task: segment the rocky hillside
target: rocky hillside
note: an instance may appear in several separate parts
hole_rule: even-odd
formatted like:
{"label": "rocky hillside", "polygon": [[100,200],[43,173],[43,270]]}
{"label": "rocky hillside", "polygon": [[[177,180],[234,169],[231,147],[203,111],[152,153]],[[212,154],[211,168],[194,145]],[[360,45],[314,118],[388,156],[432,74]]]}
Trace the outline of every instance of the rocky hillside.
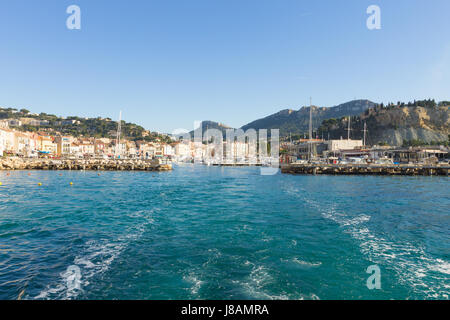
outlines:
{"label": "rocky hillside", "polygon": [[[398,104],[385,107],[380,106],[368,110],[356,117],[352,118],[351,128],[352,126],[351,137],[355,139],[362,139],[363,133],[364,121],[367,125],[367,136],[368,144],[376,144],[385,143],[392,145],[400,146],[408,143],[412,141],[427,143],[427,144],[448,142],[450,131],[450,105],[441,105],[432,107],[410,106],[403,104]],[[347,118],[334,119],[325,120],[319,130],[319,132],[329,133],[331,138],[339,139],[341,137],[347,137],[347,130],[348,122]]]}
{"label": "rocky hillside", "polygon": [[[295,135],[299,135],[309,131],[309,127],[310,107],[303,107],[297,110],[286,109],[264,118],[252,122],[242,127],[245,130],[252,128],[257,130],[260,129],[280,129],[280,136],[285,137],[290,134]],[[358,115],[367,110],[376,106],[376,104],[368,100],[355,100],[329,108],[325,107],[319,107],[313,106],[313,130],[317,129],[325,119],[338,118],[349,115],[352,116]]]}

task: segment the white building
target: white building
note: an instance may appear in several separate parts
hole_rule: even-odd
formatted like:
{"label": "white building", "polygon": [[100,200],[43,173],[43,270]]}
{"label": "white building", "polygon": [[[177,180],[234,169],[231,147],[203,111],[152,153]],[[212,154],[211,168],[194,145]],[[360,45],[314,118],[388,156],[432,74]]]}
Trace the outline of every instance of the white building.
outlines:
{"label": "white building", "polygon": [[28,156],[31,151],[30,148],[30,138],[27,134],[20,132],[15,132],[14,135],[14,152],[25,156]]}
{"label": "white building", "polygon": [[241,160],[251,158],[256,158],[257,154],[257,149],[256,151],[257,146],[255,141],[255,143],[247,143],[236,141],[230,143],[224,142],[224,157],[226,157],[228,161],[229,160]]}
{"label": "white building", "polygon": [[7,120],[1,120],[0,123],[0,128],[8,128],[9,126],[9,124]]}
{"label": "white building", "polygon": [[135,142],[133,141],[127,141],[126,146],[127,144],[127,156],[131,158],[135,158],[137,156],[138,150]]}
{"label": "white building", "polygon": [[175,156],[175,150],[171,145],[167,144],[163,145],[163,150],[164,156],[171,156],[169,157]]}
{"label": "white building", "polygon": [[328,151],[351,150],[352,149],[360,148],[364,145],[363,144],[362,140],[354,140],[343,139],[339,140],[329,140],[328,143]]}
{"label": "white building", "polygon": [[89,155],[93,156],[95,153],[95,146],[93,142],[89,141],[82,141],[79,145],[79,151],[84,155]]}
{"label": "white building", "polygon": [[185,143],[186,142],[180,142],[175,145],[175,155],[179,158],[188,158],[192,157],[191,148],[190,143],[189,142]]}
{"label": "white building", "polygon": [[193,157],[197,160],[202,160],[206,158],[208,150],[207,145],[204,144],[200,142],[190,142],[190,153],[191,157]]}
{"label": "white building", "polygon": [[55,138],[55,142],[57,145],[57,155],[60,156],[66,156],[70,155],[71,151],[71,146],[74,140],[74,138],[70,136],[59,136]]}
{"label": "white building", "polygon": [[7,139],[7,135],[8,135],[7,131],[0,128],[0,156],[3,156],[3,153],[6,152],[7,148],[6,149]]}
{"label": "white building", "polygon": [[114,156],[117,157],[123,158],[127,153],[127,144],[124,142],[119,142],[118,144],[114,144],[113,148],[114,152]]}
{"label": "white building", "polygon": [[10,129],[0,129],[1,133],[2,139],[1,137],[2,143],[1,141],[2,146],[0,148],[2,148],[4,152],[14,153],[16,152],[15,145],[15,132]]}
{"label": "white building", "polygon": [[16,119],[7,119],[8,125],[10,127],[17,126],[21,126],[22,124],[22,122],[20,120]]}
{"label": "white building", "polygon": [[78,156],[82,156],[82,153],[81,153],[79,144],[77,142],[73,142],[70,147],[70,154],[73,155]]}
{"label": "white building", "polygon": [[142,143],[139,148],[139,152],[141,156],[142,157],[147,159],[148,158],[152,158],[155,156],[156,152],[156,147],[151,143]]}

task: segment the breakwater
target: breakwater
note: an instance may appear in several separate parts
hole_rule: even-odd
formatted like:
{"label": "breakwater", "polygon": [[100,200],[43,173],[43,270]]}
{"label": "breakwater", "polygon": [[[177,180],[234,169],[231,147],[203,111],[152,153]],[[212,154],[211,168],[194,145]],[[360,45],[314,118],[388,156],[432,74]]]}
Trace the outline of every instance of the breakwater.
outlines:
{"label": "breakwater", "polygon": [[437,176],[448,176],[450,172],[450,165],[433,165],[435,166],[417,164],[413,165],[400,164],[396,165],[382,165],[360,164],[337,165],[331,164],[288,164],[281,166],[281,172],[288,174],[318,174],[341,175],[414,175]]}
{"label": "breakwater", "polygon": [[169,163],[163,163],[157,160],[125,159],[43,159],[35,159],[12,157],[0,158],[0,170],[78,170],[113,171],[168,171],[172,170],[172,165]]}

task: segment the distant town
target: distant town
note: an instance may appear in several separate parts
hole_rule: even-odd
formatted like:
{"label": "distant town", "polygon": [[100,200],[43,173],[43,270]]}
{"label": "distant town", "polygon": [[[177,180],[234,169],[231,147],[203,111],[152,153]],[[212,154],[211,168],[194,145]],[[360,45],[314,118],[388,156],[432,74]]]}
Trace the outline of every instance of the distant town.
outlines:
{"label": "distant town", "polygon": [[84,137],[78,137],[61,135],[56,132],[50,133],[43,131],[32,132],[24,131],[19,131],[10,126],[12,121],[0,121],[0,153],[7,156],[38,157],[48,157],[52,158],[59,157],[87,158],[94,157],[99,157],[138,158],[171,157],[175,155],[175,151],[176,143],[162,143],[157,140],[153,142],[138,141],[138,142],[122,139],[117,143],[117,139],[106,138]]}
{"label": "distant town", "polygon": [[[218,146],[212,146],[204,141],[180,140],[168,135],[148,131],[137,125],[105,118],[85,118],[73,117],[63,118],[43,113],[39,114],[30,113],[27,109],[0,108],[0,155],[8,157],[60,159],[134,159],[147,160],[160,159],[173,162],[203,162],[210,165],[264,165],[268,160],[257,156],[255,150],[258,146],[255,141],[251,142],[247,135],[249,128],[244,128],[244,139],[220,142],[221,153],[216,150]],[[337,120],[333,119],[322,120],[322,129],[326,123],[338,124],[346,135],[342,137],[325,139],[322,130],[320,139],[316,127],[314,132],[312,125],[319,109],[312,107],[299,111],[309,124],[309,131],[301,136],[284,135],[281,139],[277,162],[283,165],[312,163],[341,165],[352,164],[449,164],[449,143],[400,146],[391,146],[386,143],[369,145],[366,121],[374,122],[370,112],[404,112],[419,109],[420,113],[438,111],[447,116],[443,129],[448,127],[448,104],[442,106],[413,104],[383,107],[367,101],[357,100],[333,108],[347,113],[350,108],[356,113],[363,112],[363,116],[343,117]],[[213,122],[207,122],[208,126],[202,126],[202,135]],[[229,128],[216,123],[219,129]],[[222,160],[216,155],[227,155]],[[351,127],[356,124],[360,126],[356,130]],[[286,116],[293,116],[290,110]],[[278,112],[276,120],[280,117]]]}

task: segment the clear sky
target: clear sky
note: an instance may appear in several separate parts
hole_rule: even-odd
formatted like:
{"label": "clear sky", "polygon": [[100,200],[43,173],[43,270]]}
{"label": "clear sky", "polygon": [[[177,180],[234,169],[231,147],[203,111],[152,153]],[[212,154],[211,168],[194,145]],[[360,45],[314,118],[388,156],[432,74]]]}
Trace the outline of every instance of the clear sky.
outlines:
{"label": "clear sky", "polygon": [[[213,120],[237,127],[285,108],[297,109],[308,104],[310,95],[316,105],[331,106],[357,98],[366,98],[376,102],[404,101],[426,98],[450,101],[450,0],[369,0],[322,1],[280,0],[69,0],[0,0],[0,106],[20,108],[66,116],[71,115],[118,118],[119,110],[123,110],[123,120],[138,123],[151,130],[170,132],[177,128],[191,129],[195,120]],[[67,30],[66,25],[66,9],[71,3],[81,7],[81,30]],[[381,7],[381,30],[367,30],[367,7],[373,3]]]}

